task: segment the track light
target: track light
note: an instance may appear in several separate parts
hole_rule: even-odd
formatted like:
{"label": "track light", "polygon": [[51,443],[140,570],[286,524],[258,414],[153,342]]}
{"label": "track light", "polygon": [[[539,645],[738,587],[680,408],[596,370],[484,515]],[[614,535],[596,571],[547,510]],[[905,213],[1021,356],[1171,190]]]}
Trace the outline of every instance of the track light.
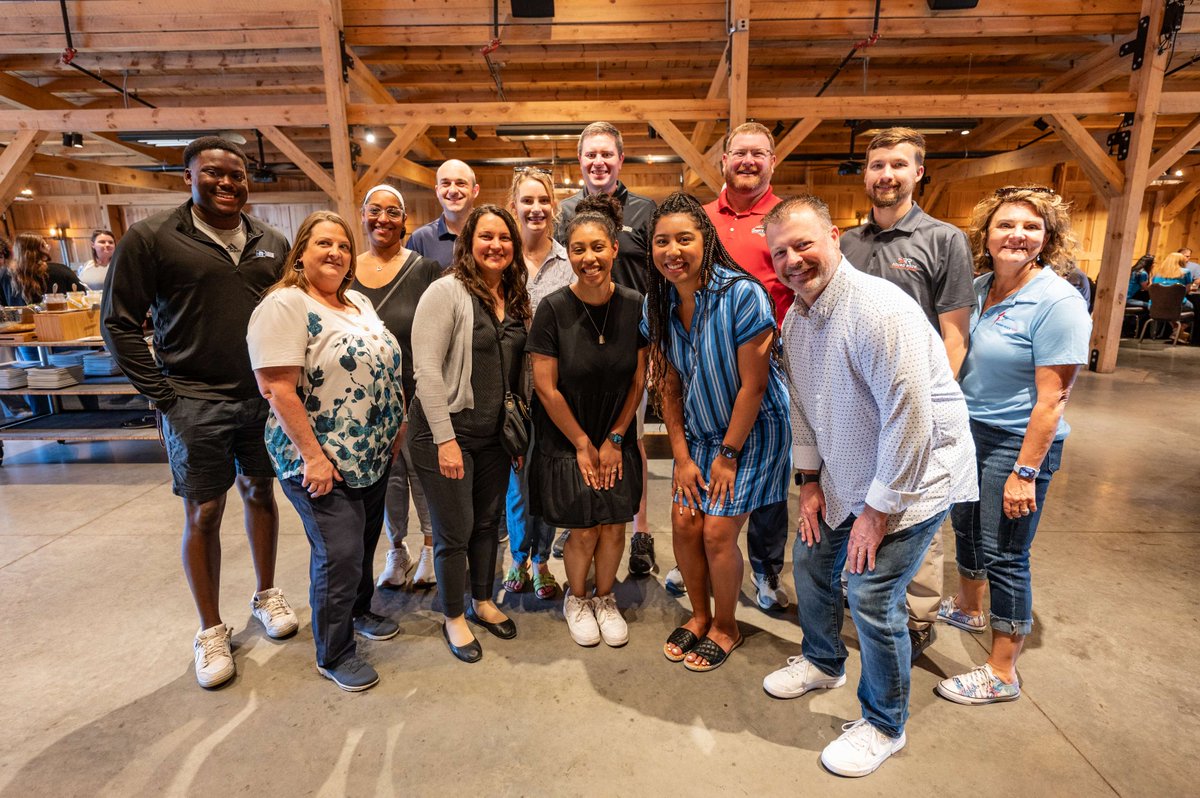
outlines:
{"label": "track light", "polygon": [[83,147],[83,137],[81,133],[73,132],[64,132],[62,135],[62,146],[66,147],[81,148]]}
{"label": "track light", "polygon": [[656,139],[659,137],[657,132],[653,125],[648,125],[648,138],[652,140]]}
{"label": "track light", "polygon": [[781,120],[777,122],[772,131],[772,136],[777,138],[783,134],[786,129],[785,124]]}
{"label": "track light", "polygon": [[448,142],[453,143],[457,143],[457,128],[455,125],[451,125],[449,128]]}
{"label": "track light", "polygon": [[366,128],[364,138],[367,143],[375,143],[376,139],[376,135],[371,128]]}
{"label": "track light", "polygon": [[465,134],[472,142],[478,139],[478,135],[471,126],[467,126],[465,130]]}

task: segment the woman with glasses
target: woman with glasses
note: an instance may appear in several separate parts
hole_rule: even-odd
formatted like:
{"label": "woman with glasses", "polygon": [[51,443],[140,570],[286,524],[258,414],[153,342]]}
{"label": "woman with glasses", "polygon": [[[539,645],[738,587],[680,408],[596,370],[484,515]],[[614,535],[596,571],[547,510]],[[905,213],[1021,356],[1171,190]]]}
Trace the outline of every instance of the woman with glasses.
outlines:
{"label": "woman with glasses", "polygon": [[[406,411],[415,396],[412,348],[412,328],[417,305],[424,292],[443,272],[440,263],[403,247],[407,216],[403,197],[397,189],[386,183],[369,189],[362,204],[361,222],[368,249],[357,257],[352,287],[370,300],[379,316],[400,345],[403,361],[402,382]],[[386,499],[385,528],[391,545],[378,580],[379,587],[403,587],[415,564],[407,544],[410,498],[416,510],[423,541],[412,578],[413,588],[428,588],[437,583],[433,566],[432,529],[424,492],[413,468],[405,425],[401,426],[399,450],[390,473]]]}
{"label": "woman with glasses", "polygon": [[[1063,278],[1075,267],[1075,244],[1067,204],[1051,189],[1040,187],[1004,187],[982,201],[974,208],[968,233],[977,269],[984,273],[975,280],[976,303],[970,321],[970,347],[960,375],[977,456],[980,501],[956,505],[952,511],[960,584],[957,594],[943,599],[937,619],[977,635],[992,627],[992,650],[985,663],[937,684],[937,693],[954,702],[971,705],[1016,700],[1021,694],[1016,662],[1033,625],[1030,551],[1052,475],[1060,466],[1064,441],[1071,429],[1062,416],[1076,375],[1088,356],[1091,320],[1083,297]],[[984,590],[990,590],[990,616],[984,617]]]}
{"label": "woman with glasses", "polygon": [[[551,178],[543,169],[523,168],[515,173],[510,189],[509,208],[515,216],[520,232],[532,316],[543,298],[574,281],[575,277],[563,246],[553,236],[558,207]],[[503,582],[508,593],[521,593],[531,585],[538,599],[549,600],[556,596],[558,585],[548,566],[554,532],[542,519],[529,511],[529,467],[510,473],[507,497],[506,516],[512,562]],[[529,401],[532,391],[532,372],[527,366],[523,375],[522,394]],[[531,437],[530,452],[535,448]],[[530,561],[534,564],[530,575]]]}

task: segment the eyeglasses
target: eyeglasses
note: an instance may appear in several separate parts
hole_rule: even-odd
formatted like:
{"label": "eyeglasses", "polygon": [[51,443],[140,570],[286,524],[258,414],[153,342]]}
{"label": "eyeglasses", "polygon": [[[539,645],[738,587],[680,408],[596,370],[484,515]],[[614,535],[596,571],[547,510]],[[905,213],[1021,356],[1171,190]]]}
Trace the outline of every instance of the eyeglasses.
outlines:
{"label": "eyeglasses", "polygon": [[1008,186],[997,189],[994,193],[995,198],[1004,199],[1023,193],[1032,194],[1043,194],[1051,196],[1057,196],[1057,192],[1051,188],[1043,186]]}
{"label": "eyeglasses", "polygon": [[740,150],[727,151],[727,155],[732,158],[738,160],[746,158],[748,156],[755,160],[762,161],[768,160],[773,155],[772,151],[760,149],[750,150],[738,149]]}
{"label": "eyeglasses", "polygon": [[366,216],[369,218],[378,218],[381,214],[385,215],[392,220],[401,220],[404,216],[404,209],[397,207],[389,207],[385,209],[376,205],[368,205],[365,209]]}

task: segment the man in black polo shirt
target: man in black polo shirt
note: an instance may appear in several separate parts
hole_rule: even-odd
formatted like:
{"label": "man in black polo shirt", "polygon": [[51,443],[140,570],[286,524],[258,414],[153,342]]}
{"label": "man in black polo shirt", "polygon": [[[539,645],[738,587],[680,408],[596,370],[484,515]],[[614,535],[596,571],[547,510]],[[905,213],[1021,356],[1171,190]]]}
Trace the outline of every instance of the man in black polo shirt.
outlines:
{"label": "man in black polo shirt", "polygon": [[[201,621],[194,645],[196,677],[201,686],[214,687],[232,678],[236,671],[230,648],[231,629],[222,622],[219,610],[220,526],[228,489],[236,484],[244,504],[244,518],[258,582],[250,607],[272,638],[289,637],[299,626],[295,615],[274,582],[279,517],[273,495],[274,476],[263,438],[268,405],[259,393],[250,365],[245,335],[249,318],[265,291],[281,277],[290,245],[278,231],[241,212],[248,195],[247,158],[237,145],[209,135],[193,141],[184,151],[185,182],[193,195],[187,203],[134,224],[117,247],[106,278],[102,313],[104,338],[118,365],[143,395],[153,400],[159,412],[176,494],[184,500],[185,514],[182,551],[184,568]],[[153,312],[154,354],[143,341],[142,326],[148,311]]]}
{"label": "man in black polo shirt", "polygon": [[[842,234],[841,252],[856,268],[896,284],[918,303],[944,342],[951,370],[956,379],[966,354],[971,308],[974,302],[972,257],[966,236],[959,228],[926,215],[912,200],[913,190],[924,174],[925,141],[921,134],[909,128],[896,127],[879,132],[868,146],[864,182],[873,209],[867,222]],[[940,532],[935,534],[919,571],[908,588],[909,633],[912,640],[912,658],[914,662],[933,641],[933,629],[943,588],[943,552]]]}
{"label": "man in black polo shirt", "polygon": [[[613,282],[646,294],[647,253],[651,236],[650,221],[656,206],[649,198],[631,192],[618,180],[624,161],[623,139],[619,130],[609,122],[598,121],[589,124],[581,133],[576,147],[585,188],[560,203],[556,237],[564,246],[568,243],[565,236],[567,224],[574,216],[579,202],[587,195],[606,193],[616,198],[623,206],[623,223],[618,235],[618,253],[612,269]],[[650,573],[655,566],[653,539],[649,533],[646,511],[646,492],[644,483],[641,504],[634,520],[634,533],[631,541],[629,567],[630,574],[641,575]],[[642,440],[645,407],[644,396],[635,421],[644,476],[646,472],[646,455]],[[553,546],[555,556],[561,557],[562,548],[570,532],[565,529]]]}

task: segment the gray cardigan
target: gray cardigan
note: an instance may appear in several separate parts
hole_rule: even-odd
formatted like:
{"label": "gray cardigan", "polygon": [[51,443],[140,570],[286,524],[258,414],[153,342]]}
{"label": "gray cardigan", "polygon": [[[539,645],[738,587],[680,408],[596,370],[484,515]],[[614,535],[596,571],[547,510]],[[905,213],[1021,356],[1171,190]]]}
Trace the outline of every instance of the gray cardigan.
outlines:
{"label": "gray cardigan", "polygon": [[452,440],[456,437],[449,414],[474,407],[471,384],[473,315],[471,295],[454,275],[448,274],[434,281],[421,297],[414,316],[412,342],[414,375],[416,382],[416,393],[436,444]]}

